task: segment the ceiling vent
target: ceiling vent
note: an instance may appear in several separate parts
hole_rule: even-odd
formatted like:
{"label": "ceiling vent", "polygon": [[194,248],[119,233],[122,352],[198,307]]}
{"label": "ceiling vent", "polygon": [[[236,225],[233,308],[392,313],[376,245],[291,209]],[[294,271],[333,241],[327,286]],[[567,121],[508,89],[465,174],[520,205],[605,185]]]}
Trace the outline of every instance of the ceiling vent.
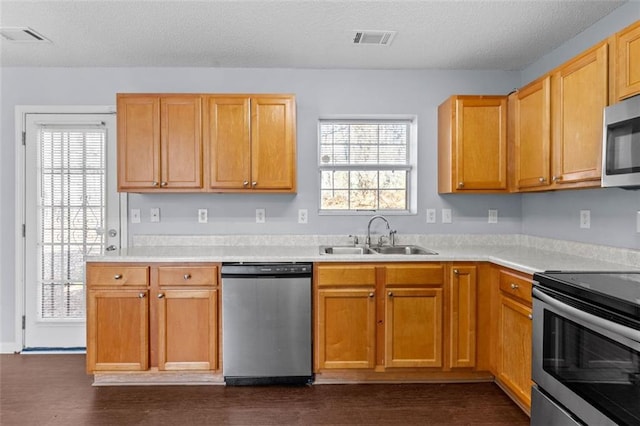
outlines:
{"label": "ceiling vent", "polygon": [[375,45],[386,46],[390,45],[396,35],[396,31],[367,30],[368,31],[355,31],[353,35],[353,44],[360,45]]}
{"label": "ceiling vent", "polygon": [[50,40],[40,34],[36,31],[28,27],[16,27],[12,28],[0,28],[0,35],[4,39],[8,41],[15,42],[43,42],[50,43]]}

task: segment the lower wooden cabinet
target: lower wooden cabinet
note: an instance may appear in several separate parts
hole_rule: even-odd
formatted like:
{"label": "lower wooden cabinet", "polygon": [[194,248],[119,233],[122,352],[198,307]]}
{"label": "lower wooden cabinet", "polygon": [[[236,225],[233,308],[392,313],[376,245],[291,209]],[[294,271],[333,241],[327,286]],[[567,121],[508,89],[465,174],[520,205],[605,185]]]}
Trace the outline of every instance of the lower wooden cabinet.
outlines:
{"label": "lower wooden cabinet", "polygon": [[531,294],[531,277],[508,270],[500,269],[498,273],[499,277],[496,346],[497,350],[496,379],[506,392],[527,411],[530,411],[531,399],[532,315]]}
{"label": "lower wooden cabinet", "polygon": [[449,294],[448,301],[450,322],[448,339],[449,345],[449,367],[476,367],[477,337],[477,267],[473,265],[454,265],[450,267]]}
{"label": "lower wooden cabinet", "polygon": [[218,266],[210,264],[145,265],[137,264],[110,264],[87,263],[87,369],[88,373],[115,371],[143,371],[151,368],[159,370],[218,370],[218,335],[219,313]]}

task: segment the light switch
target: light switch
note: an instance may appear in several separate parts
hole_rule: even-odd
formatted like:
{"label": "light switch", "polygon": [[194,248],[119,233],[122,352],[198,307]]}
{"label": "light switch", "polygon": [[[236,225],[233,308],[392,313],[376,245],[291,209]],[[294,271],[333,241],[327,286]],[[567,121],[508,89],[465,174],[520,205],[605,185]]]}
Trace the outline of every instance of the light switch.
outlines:
{"label": "light switch", "polygon": [[256,223],[265,223],[265,215],[266,217],[265,208],[255,209],[256,219]]}
{"label": "light switch", "polygon": [[426,210],[426,223],[436,223],[436,209],[430,208]]}
{"label": "light switch", "polygon": [[452,223],[452,214],[451,209],[442,209],[442,223]]}
{"label": "light switch", "polygon": [[590,210],[581,210],[580,213],[580,228],[585,229],[589,229],[590,227]]}

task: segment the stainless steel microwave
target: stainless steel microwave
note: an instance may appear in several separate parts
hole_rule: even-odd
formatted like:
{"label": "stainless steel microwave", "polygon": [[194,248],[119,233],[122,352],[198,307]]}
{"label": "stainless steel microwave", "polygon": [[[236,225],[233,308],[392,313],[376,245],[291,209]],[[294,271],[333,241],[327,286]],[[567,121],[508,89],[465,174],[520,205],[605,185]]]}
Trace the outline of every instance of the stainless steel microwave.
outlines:
{"label": "stainless steel microwave", "polygon": [[622,187],[632,189],[640,189],[640,94],[605,108],[604,113],[602,183],[602,187]]}

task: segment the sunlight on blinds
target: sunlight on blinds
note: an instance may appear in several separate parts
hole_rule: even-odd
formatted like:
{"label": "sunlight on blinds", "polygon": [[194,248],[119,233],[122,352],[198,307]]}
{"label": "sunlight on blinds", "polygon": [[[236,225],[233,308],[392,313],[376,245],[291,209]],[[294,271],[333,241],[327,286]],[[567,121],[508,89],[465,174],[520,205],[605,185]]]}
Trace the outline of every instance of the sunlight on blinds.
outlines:
{"label": "sunlight on blinds", "polygon": [[39,234],[40,280],[38,284],[40,299],[40,319],[66,319],[85,318],[84,256],[101,254],[104,246],[105,211],[106,205],[106,132],[105,128],[73,126],[42,126],[39,133],[40,142],[39,171],[38,182],[40,199],[39,208]]}

